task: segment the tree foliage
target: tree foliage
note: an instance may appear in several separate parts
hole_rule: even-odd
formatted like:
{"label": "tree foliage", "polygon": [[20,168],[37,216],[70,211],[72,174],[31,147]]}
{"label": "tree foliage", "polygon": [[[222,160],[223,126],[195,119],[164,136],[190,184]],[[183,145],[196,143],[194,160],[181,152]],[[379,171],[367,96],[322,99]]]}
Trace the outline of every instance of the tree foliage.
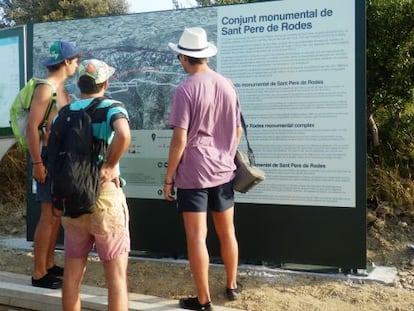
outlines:
{"label": "tree foliage", "polygon": [[[211,6],[216,6],[232,4],[252,3],[256,2],[267,1],[265,0],[196,0],[197,4],[202,7]],[[270,0],[266,0],[268,1]]]}
{"label": "tree foliage", "polygon": [[367,3],[367,65],[368,111],[372,113],[384,106],[390,112],[403,110],[405,105],[412,100],[414,82],[414,0],[369,0]]}
{"label": "tree foliage", "polygon": [[114,15],[124,14],[128,13],[128,3],[124,0],[12,0],[14,1],[1,0],[8,3],[4,8],[4,12],[8,21],[13,21],[17,24],[23,24],[39,22],[43,22],[99,16]]}
{"label": "tree foliage", "polygon": [[367,0],[367,109],[368,115],[374,118],[378,126],[378,131],[381,143],[378,147],[368,143],[368,157],[380,159],[382,167],[398,167],[402,176],[408,176],[414,168],[414,124],[413,120],[414,112],[412,107],[414,90],[414,0]]}
{"label": "tree foliage", "polygon": [[8,15],[7,16],[6,10],[10,8],[11,6],[10,0],[0,0],[0,29],[5,27],[9,27],[14,25],[14,21],[11,20]]}

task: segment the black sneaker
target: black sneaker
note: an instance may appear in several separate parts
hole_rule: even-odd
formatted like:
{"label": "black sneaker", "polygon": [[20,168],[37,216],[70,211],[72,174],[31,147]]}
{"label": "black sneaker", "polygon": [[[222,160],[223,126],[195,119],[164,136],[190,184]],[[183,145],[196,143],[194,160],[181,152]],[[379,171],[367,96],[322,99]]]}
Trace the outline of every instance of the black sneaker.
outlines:
{"label": "black sneaker", "polygon": [[192,297],[190,298],[180,299],[179,302],[180,307],[184,309],[192,310],[201,311],[213,310],[212,304],[213,303],[209,302],[203,305],[200,304],[197,297]]}
{"label": "black sneaker", "polygon": [[59,266],[55,265],[54,266],[48,269],[47,270],[48,274],[52,275],[56,277],[63,276],[64,270],[65,269]]}
{"label": "black sneaker", "polygon": [[62,286],[62,280],[52,275],[48,274],[46,274],[46,275],[39,279],[37,279],[37,280],[32,277],[31,282],[32,282],[32,286],[44,288],[55,289],[60,289]]}
{"label": "black sneaker", "polygon": [[242,286],[238,281],[237,283],[237,287],[234,289],[232,289],[226,288],[226,293],[228,300],[233,301],[239,299],[242,291]]}

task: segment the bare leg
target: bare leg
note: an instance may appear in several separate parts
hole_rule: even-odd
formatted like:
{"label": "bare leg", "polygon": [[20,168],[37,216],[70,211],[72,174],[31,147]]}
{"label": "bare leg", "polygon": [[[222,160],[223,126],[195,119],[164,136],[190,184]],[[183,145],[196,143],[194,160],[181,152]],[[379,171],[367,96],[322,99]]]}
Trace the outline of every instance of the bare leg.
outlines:
{"label": "bare leg", "polygon": [[[33,278],[37,279],[41,278],[47,274],[47,269],[54,265],[54,249],[56,241],[60,223],[60,218],[53,215],[51,203],[41,202],[41,214],[35,231],[34,238],[34,269]],[[50,259],[51,253],[53,260]]]}
{"label": "bare leg", "polygon": [[183,212],[182,214],[185,228],[189,261],[197,292],[199,303],[204,304],[211,301],[208,282],[209,260],[209,256],[206,244],[207,230],[207,219],[206,221],[207,213],[205,212]]}
{"label": "bare leg", "polygon": [[50,238],[49,246],[46,264],[46,267],[49,268],[53,267],[55,264],[55,251],[56,243],[58,238],[61,222],[61,216],[60,218],[61,211],[52,208],[53,221],[52,222],[52,230]]}
{"label": "bare leg", "polygon": [[235,235],[234,222],[234,207],[232,207],[223,212],[212,212],[213,219],[215,228],[220,241],[221,254],[224,264],[227,276],[227,280],[226,287],[232,289],[237,288],[237,283],[238,251],[238,245],[237,240]]}
{"label": "bare leg", "polygon": [[127,252],[112,260],[108,261],[104,261],[104,267],[106,279],[108,287],[108,310],[111,311],[128,310],[128,297],[127,276],[128,256]]}
{"label": "bare leg", "polygon": [[81,311],[80,289],[85,270],[87,259],[87,257],[81,258],[65,258],[64,271],[62,293],[62,303],[64,311]]}

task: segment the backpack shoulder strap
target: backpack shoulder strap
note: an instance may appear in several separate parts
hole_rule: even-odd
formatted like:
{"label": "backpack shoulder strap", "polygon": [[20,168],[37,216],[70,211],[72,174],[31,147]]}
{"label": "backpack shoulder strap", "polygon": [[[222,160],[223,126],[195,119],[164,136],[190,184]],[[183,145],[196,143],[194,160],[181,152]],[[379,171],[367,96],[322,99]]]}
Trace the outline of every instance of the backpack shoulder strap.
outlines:
{"label": "backpack shoulder strap", "polygon": [[35,78],[36,82],[36,85],[43,84],[48,84],[46,85],[50,86],[51,90],[52,90],[52,94],[56,94],[56,90],[55,86],[46,79],[40,78]]}
{"label": "backpack shoulder strap", "polygon": [[51,93],[51,98],[49,102],[44,116],[41,124],[38,129],[42,129],[43,134],[46,129],[48,119],[50,115],[51,111],[53,107],[56,103],[56,98],[57,96],[55,87],[46,79],[39,78],[35,78],[36,80],[36,86],[42,84],[46,84],[49,86],[50,86],[52,94]]}
{"label": "backpack shoulder strap", "polygon": [[85,111],[92,117],[96,110],[99,104],[103,101],[107,99],[107,97],[103,96],[101,97],[97,97],[92,100],[89,104],[89,105],[84,108]]}
{"label": "backpack shoulder strap", "polygon": [[86,112],[92,119],[92,116],[96,110],[99,104],[107,98],[105,97],[95,97],[97,98],[93,98],[87,105],[82,108],[78,107],[77,105],[75,109],[72,109],[71,107],[75,108],[72,106],[78,101],[75,101],[63,107],[59,110],[59,114],[65,110],[65,109],[72,112],[82,111]]}
{"label": "backpack shoulder strap", "polygon": [[96,108],[101,102],[107,99],[107,97],[103,96],[101,97],[95,97],[88,105],[85,109],[86,110],[88,110],[92,108]]}

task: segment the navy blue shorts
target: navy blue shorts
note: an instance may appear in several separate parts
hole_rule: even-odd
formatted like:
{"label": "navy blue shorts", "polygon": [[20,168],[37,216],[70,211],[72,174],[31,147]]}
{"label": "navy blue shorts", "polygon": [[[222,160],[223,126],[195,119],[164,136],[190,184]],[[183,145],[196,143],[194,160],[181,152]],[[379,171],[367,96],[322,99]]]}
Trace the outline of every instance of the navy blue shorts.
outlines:
{"label": "navy blue shorts", "polygon": [[230,182],[217,186],[209,188],[197,189],[177,189],[177,207],[179,212],[207,212],[208,209],[214,211],[218,212],[222,212],[234,206],[234,195],[233,184],[231,180]]}
{"label": "navy blue shorts", "polygon": [[36,201],[39,202],[52,202],[51,189],[51,181],[49,177],[50,176],[47,176],[45,182],[46,183],[40,183],[36,182]]}

